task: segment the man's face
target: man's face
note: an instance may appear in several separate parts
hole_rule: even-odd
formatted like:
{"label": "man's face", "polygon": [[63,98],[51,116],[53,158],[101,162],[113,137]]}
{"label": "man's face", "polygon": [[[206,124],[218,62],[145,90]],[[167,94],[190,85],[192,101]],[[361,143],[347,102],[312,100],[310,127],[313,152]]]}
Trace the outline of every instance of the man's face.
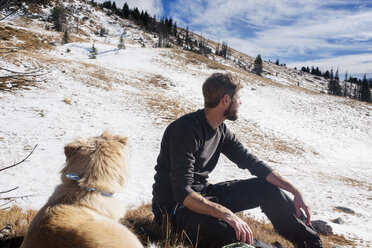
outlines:
{"label": "man's face", "polygon": [[228,120],[234,121],[238,119],[238,110],[241,103],[240,98],[240,91],[239,91],[235,93],[233,98],[231,102],[230,103],[229,107],[225,110],[224,115]]}

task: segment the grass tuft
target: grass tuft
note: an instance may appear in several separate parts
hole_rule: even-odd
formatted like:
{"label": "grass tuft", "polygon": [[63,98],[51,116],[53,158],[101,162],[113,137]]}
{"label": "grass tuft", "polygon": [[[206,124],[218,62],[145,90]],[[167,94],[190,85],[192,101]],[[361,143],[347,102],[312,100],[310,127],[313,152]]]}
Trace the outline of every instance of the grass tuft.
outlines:
{"label": "grass tuft", "polygon": [[[140,206],[127,211],[126,215],[119,221],[123,224],[129,227],[139,238],[145,247],[152,247],[173,248],[197,248],[197,245],[193,246],[185,233],[174,233],[170,227],[169,221],[165,226],[159,226],[153,222],[153,215],[151,211],[151,204],[142,204]],[[22,240],[33,217],[36,215],[37,211],[33,210],[29,210],[25,211],[15,206],[8,210],[0,210],[0,246],[6,248],[16,248],[20,247]],[[271,224],[266,224],[259,221],[255,220],[249,216],[238,214],[238,216],[248,223],[254,235],[254,237],[266,243],[272,243],[277,241],[287,248],[293,248],[293,245],[276,233]],[[337,245],[346,246],[352,246],[356,245],[352,241],[348,240],[342,236],[336,235],[331,235],[327,236],[321,236],[325,248],[331,248]]]}

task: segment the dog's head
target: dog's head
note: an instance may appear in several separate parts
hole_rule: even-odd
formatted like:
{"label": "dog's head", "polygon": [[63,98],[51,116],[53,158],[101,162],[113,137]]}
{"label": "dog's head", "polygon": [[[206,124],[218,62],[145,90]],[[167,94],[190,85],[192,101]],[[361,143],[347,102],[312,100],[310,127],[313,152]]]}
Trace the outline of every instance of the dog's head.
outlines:
{"label": "dog's head", "polygon": [[103,132],[102,136],[87,138],[79,138],[65,146],[64,150],[66,157],[66,163],[61,172],[62,181],[66,182],[70,181],[66,177],[67,174],[72,173],[80,177],[79,184],[81,188],[94,188],[109,192],[116,192],[121,191],[126,180],[126,162],[124,154],[127,143],[127,137],[119,135],[112,135],[107,132]]}

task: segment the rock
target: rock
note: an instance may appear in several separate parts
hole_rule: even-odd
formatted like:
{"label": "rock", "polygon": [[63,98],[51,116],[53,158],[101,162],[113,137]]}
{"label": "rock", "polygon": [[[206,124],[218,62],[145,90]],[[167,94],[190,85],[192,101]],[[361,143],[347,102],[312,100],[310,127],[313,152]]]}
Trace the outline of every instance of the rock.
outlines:
{"label": "rock", "polygon": [[316,221],[311,221],[311,223],[314,228],[317,232],[318,233],[326,236],[332,234],[332,227],[327,224],[327,222],[320,220],[314,220]]}
{"label": "rock", "polygon": [[338,206],[336,207],[335,208],[335,209],[340,211],[343,212],[351,214],[355,214],[355,210],[354,212],[352,209],[344,207]]}
{"label": "rock", "polygon": [[272,247],[273,246],[277,248],[284,248],[280,243],[276,241],[277,242],[272,243]]}
{"label": "rock", "polygon": [[11,229],[4,228],[4,229],[0,231],[0,233],[3,237],[4,238],[8,237],[11,233]]}
{"label": "rock", "polygon": [[343,246],[337,245],[335,246],[331,247],[333,248],[345,248]]}
{"label": "rock", "polygon": [[331,221],[334,223],[339,224],[343,224],[346,222],[340,217],[337,218]]}

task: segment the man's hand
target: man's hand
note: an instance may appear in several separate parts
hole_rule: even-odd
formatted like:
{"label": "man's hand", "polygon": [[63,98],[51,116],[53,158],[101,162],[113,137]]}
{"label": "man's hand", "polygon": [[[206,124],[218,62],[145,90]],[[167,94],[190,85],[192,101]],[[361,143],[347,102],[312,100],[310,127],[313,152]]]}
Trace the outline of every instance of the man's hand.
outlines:
{"label": "man's hand", "polygon": [[253,244],[253,236],[252,232],[247,224],[227,208],[219,204],[210,201],[201,196],[200,194],[193,192],[188,195],[184,200],[183,205],[193,211],[198,213],[208,215],[220,219],[224,221],[233,228],[236,234],[236,239],[244,243]]}
{"label": "man's hand", "polygon": [[240,218],[230,211],[228,211],[223,219],[229,225],[234,228],[236,235],[236,239],[244,243],[248,243],[249,245],[253,244],[253,234],[249,227],[247,223],[240,219]]}
{"label": "man's hand", "polygon": [[296,211],[296,216],[299,218],[301,215],[301,210],[302,208],[305,212],[306,220],[306,225],[310,225],[310,213],[308,205],[305,202],[302,195],[298,189],[297,189],[291,184],[274,171],[273,171],[266,177],[266,181],[283,189],[287,191],[292,193],[294,196],[294,204]]}
{"label": "man's hand", "polygon": [[300,192],[297,191],[294,195],[294,204],[296,211],[296,216],[299,218],[301,215],[301,210],[302,208],[305,212],[306,220],[306,225],[310,225],[310,213],[308,205],[305,202]]}

